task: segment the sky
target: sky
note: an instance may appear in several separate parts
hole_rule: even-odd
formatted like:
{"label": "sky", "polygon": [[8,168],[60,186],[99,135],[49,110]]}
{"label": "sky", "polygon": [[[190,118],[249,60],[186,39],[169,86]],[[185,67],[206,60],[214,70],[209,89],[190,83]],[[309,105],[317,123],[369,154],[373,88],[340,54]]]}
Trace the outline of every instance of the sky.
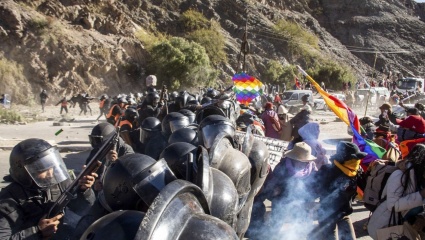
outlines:
{"label": "sky", "polygon": [[425,2],[425,0],[414,0],[417,2]]}

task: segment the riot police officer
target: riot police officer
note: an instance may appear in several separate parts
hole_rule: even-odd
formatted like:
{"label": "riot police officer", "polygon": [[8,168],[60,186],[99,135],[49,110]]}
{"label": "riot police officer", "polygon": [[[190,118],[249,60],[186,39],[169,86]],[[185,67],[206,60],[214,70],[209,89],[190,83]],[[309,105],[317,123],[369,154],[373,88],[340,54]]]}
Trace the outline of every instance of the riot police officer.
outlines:
{"label": "riot police officer", "polygon": [[[69,214],[65,215],[65,219],[61,219],[64,214],[60,214],[49,219],[43,218],[47,213],[52,202],[56,201],[62,193],[71,182],[71,180],[65,165],[57,149],[44,140],[35,138],[31,138],[18,143],[12,150],[10,157],[10,174],[13,182],[0,192],[0,238],[5,239],[42,239],[54,237],[58,239],[62,239],[69,234],[64,231],[66,228],[63,223]],[[90,175],[85,176],[79,181],[80,190],[68,206],[66,212],[71,211],[78,214],[82,214],[88,206],[92,204],[94,200],[94,195],[91,188],[97,175],[95,172]]]}

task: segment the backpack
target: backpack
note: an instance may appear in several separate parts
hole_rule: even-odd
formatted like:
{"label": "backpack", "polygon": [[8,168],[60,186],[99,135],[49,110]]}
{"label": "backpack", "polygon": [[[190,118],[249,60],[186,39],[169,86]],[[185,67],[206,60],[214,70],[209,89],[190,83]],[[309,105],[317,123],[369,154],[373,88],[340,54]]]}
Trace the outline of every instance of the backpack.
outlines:
{"label": "backpack", "polygon": [[366,184],[363,197],[364,205],[369,211],[373,212],[381,202],[382,202],[386,199],[381,199],[382,193],[387,181],[389,177],[394,171],[398,169],[394,164],[394,162],[385,161],[381,160],[376,160],[370,164],[366,173],[367,178],[366,180]]}

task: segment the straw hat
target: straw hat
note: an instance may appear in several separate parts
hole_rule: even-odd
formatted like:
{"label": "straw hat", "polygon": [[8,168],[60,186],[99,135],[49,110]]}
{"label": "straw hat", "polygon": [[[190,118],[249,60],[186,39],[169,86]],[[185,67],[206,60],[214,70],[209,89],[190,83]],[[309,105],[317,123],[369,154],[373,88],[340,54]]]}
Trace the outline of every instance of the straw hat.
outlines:
{"label": "straw hat", "polygon": [[285,157],[286,157],[303,162],[307,162],[311,161],[316,160],[316,157],[312,155],[311,154],[311,147],[307,144],[304,142],[300,142],[295,144],[293,149],[285,153]]}

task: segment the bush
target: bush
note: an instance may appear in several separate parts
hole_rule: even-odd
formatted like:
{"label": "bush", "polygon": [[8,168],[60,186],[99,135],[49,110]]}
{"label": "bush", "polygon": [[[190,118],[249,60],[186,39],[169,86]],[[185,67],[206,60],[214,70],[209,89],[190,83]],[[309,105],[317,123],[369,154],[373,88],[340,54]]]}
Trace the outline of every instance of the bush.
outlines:
{"label": "bush", "polygon": [[30,91],[31,87],[26,78],[23,71],[23,66],[14,61],[11,61],[0,56],[0,90],[0,94],[6,93],[12,96],[12,101],[25,104],[29,103],[31,100],[31,95],[32,95]]}
{"label": "bush", "polygon": [[182,38],[176,37],[161,42],[155,45],[150,49],[150,53],[152,60],[148,67],[148,72],[151,72],[157,75],[159,81],[177,90],[181,86],[189,87],[196,86],[202,86],[209,82],[213,81],[216,76],[215,71],[210,66],[209,58],[204,47],[194,42],[190,42]]}
{"label": "bush", "polygon": [[201,13],[195,10],[190,9],[181,14],[179,21],[182,23],[185,31],[193,31],[203,29],[209,29],[210,27],[210,21]]}
{"label": "bush", "polygon": [[166,37],[164,35],[160,34],[157,36],[154,34],[143,29],[140,29],[142,30],[138,30],[135,34],[135,37],[141,41],[146,48],[151,48],[156,44],[161,41],[167,40],[166,39]]}
{"label": "bush", "polygon": [[188,34],[187,35],[187,39],[194,41],[198,43],[205,48],[206,52],[210,59],[211,63],[216,64],[222,62],[226,62],[226,53],[224,50],[225,44],[225,40],[223,35],[215,30],[207,29],[199,29],[201,30],[196,30]]}
{"label": "bush", "polygon": [[288,47],[288,51],[293,55],[301,55],[301,57],[309,54],[314,49],[318,50],[319,48],[318,44],[319,40],[315,35],[309,32],[297,24],[296,23],[284,20],[279,20],[274,27],[274,31],[278,34],[282,36],[287,43]]}
{"label": "bush", "polygon": [[350,82],[354,85],[356,78],[352,70],[347,66],[336,62],[331,60],[323,61],[319,64],[318,64],[306,70],[310,75],[317,83],[324,82],[327,89],[338,90],[342,90],[342,86],[343,82]]}
{"label": "bush", "polygon": [[14,111],[9,109],[4,109],[0,104],[0,122],[4,123],[8,123],[21,122],[23,118],[22,117],[22,116]]}
{"label": "bush", "polygon": [[28,23],[29,28],[35,33],[39,35],[41,35],[45,33],[46,32],[46,28],[48,28],[50,23],[51,23],[50,18],[48,22],[48,20],[44,18],[32,18]]}

